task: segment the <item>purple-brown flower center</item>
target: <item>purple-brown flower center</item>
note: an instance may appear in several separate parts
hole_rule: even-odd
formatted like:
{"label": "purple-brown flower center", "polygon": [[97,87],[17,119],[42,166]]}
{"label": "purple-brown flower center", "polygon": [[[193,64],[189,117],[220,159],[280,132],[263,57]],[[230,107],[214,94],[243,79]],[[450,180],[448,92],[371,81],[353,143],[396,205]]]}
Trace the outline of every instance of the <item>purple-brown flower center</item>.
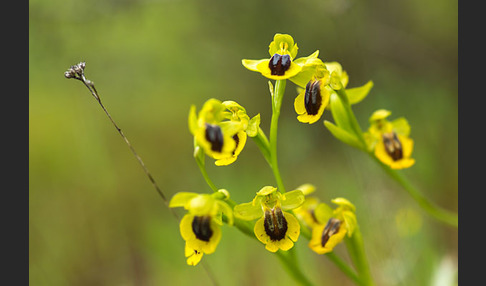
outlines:
{"label": "purple-brown flower center", "polygon": [[397,161],[403,158],[403,154],[402,145],[398,138],[396,133],[395,132],[392,132],[388,133],[384,133],[382,137],[383,137],[383,141],[387,154],[395,161]]}
{"label": "purple-brown flower center", "polygon": [[192,229],[197,239],[208,242],[212,236],[213,235],[213,231],[210,227],[211,217],[209,216],[194,216],[194,218],[192,222]]}
{"label": "purple-brown flower center", "polygon": [[270,60],[269,65],[269,67],[271,71],[271,75],[276,75],[280,76],[284,75],[286,71],[290,68],[291,63],[291,59],[289,55],[286,55],[274,54]]}
{"label": "purple-brown flower center", "polygon": [[305,108],[307,112],[307,114],[312,115],[314,115],[318,114],[320,108],[322,103],[322,99],[320,89],[320,81],[310,81],[306,86],[304,101]]}
{"label": "purple-brown flower center", "polygon": [[276,241],[283,239],[286,235],[288,228],[287,221],[281,209],[277,207],[273,209],[265,211],[264,218],[264,226],[266,234],[269,236],[271,240]]}
{"label": "purple-brown flower center", "polygon": [[223,143],[224,143],[223,138],[223,134],[221,129],[218,125],[214,125],[206,123],[205,137],[208,142],[210,142],[211,146],[211,150],[216,152],[220,152],[222,151]]}
{"label": "purple-brown flower center", "polygon": [[331,236],[335,234],[339,231],[341,224],[341,223],[338,219],[334,218],[330,218],[332,219],[329,219],[323,231],[321,238],[321,243],[322,247],[326,247],[325,246]]}

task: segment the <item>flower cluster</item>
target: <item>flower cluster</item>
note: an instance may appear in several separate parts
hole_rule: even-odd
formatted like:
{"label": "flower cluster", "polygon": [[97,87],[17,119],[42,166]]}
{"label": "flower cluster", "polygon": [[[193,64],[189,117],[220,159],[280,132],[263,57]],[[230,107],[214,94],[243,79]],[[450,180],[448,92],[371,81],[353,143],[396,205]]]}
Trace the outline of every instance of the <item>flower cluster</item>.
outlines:
{"label": "flower cluster", "polygon": [[[205,254],[210,254],[214,252],[222,236],[220,226],[225,222],[231,226],[236,221],[236,226],[265,245],[265,249],[271,252],[291,250],[302,232],[307,234],[309,248],[318,254],[330,253],[346,236],[351,239],[358,228],[354,205],[342,196],[330,201],[338,206],[334,209],[310,194],[316,190],[312,184],[304,184],[289,192],[285,192],[279,176],[276,174],[278,188],[271,186],[263,186],[250,202],[238,204],[229,199],[229,192],[224,189],[217,190],[205,173],[203,161],[205,154],[214,159],[217,166],[229,165],[236,161],[246,144],[248,137],[254,138],[274,172],[278,173],[275,157],[276,153],[260,127],[260,113],[251,118],[244,107],[231,100],[223,101],[212,98],[205,102],[198,113],[195,105],[191,106],[189,114],[189,129],[194,137],[195,157],[210,187],[216,191],[212,194],[178,193],[173,196],[169,207],[184,207],[188,212],[180,221],[180,231],[185,243],[185,253],[188,265],[197,265]],[[339,62],[328,62],[320,60],[318,50],[306,57],[297,58],[298,46],[290,35],[276,33],[269,47],[270,58],[257,60],[243,59],[242,64],[247,70],[258,72],[266,78],[280,82],[288,79],[296,85],[297,95],[294,100],[294,108],[299,122],[313,124],[321,119],[326,108],[331,112],[335,122],[323,121],[325,125],[337,139],[371,154],[393,169],[409,168],[415,162],[410,157],[414,142],[409,138],[410,128],[406,120],[402,118],[389,122],[385,119],[391,114],[386,110],[377,110],[370,118],[370,126],[367,132],[361,132],[350,106],[359,103],[367,96],[373,85],[371,81],[359,87],[348,88],[349,76]],[[272,100],[281,102],[282,92],[269,83]],[[279,113],[280,104],[274,104],[272,111]]]}

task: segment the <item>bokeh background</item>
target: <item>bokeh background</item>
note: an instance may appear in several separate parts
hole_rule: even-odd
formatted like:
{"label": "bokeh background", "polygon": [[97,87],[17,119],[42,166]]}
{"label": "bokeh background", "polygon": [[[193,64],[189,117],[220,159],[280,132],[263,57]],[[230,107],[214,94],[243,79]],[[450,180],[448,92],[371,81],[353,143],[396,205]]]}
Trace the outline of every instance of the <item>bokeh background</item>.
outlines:
{"label": "bokeh background", "polygon": [[[191,103],[200,108],[207,99],[234,100],[245,107],[250,116],[261,113],[263,130],[268,134],[271,109],[267,79],[242,67],[241,59],[268,58],[268,46],[275,33],[291,33],[299,47],[299,56],[306,56],[319,49],[323,61],[339,61],[350,76],[349,87],[359,86],[372,79],[375,84],[369,96],[353,108],[363,130],[368,128],[368,118],[375,109],[384,108],[392,111],[391,119],[405,116],[411,125],[416,165],[402,172],[422,193],[442,207],[457,212],[458,192],[458,1],[446,0],[419,1],[351,0],[273,1],[147,0],[97,1],[29,0],[29,272],[31,285],[213,285],[203,266],[186,266],[178,224],[156,192],[127,146],[86,88],[78,81],[65,79],[63,73],[73,64],[86,60],[86,74],[95,84],[107,109],[129,139],[164,192],[169,197],[179,191],[210,192],[192,156],[193,142],[187,126],[187,116]],[[433,220],[366,155],[336,140],[321,123],[305,125],[298,122],[293,107],[296,86],[288,82],[279,125],[279,161],[284,183],[289,190],[305,182],[317,186],[316,193],[325,203],[336,197],[346,197],[355,204],[372,273],[377,285],[457,285],[458,230]],[[222,239],[215,253],[204,256],[203,261],[220,285],[295,285],[274,256],[262,244],[225,225]],[[248,202],[263,185],[275,185],[272,173],[253,141],[249,140],[238,160],[228,167],[217,167],[207,158],[208,173],[219,188],[227,188],[236,202]],[[306,247],[307,241],[302,237],[296,245],[299,259],[305,272],[316,285],[354,285],[324,256],[317,256]],[[344,261],[350,261],[343,244],[334,250]],[[333,121],[328,111],[323,118]]]}

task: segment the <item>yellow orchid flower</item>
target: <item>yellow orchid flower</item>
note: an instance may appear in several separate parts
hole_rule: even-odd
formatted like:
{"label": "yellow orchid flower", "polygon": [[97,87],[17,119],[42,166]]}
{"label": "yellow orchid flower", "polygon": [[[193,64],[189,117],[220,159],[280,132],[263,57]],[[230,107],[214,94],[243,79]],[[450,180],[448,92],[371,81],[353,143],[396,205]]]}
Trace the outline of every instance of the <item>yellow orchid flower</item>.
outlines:
{"label": "yellow orchid flower", "polygon": [[357,225],[355,213],[355,206],[346,199],[342,198],[337,198],[331,201],[339,206],[334,211],[330,207],[323,203],[319,204],[315,209],[315,215],[319,223],[315,225],[312,230],[312,237],[308,245],[313,251],[319,254],[324,254],[332,251],[336,245],[340,243],[344,238],[346,234],[351,237]]}
{"label": "yellow orchid flower", "polygon": [[234,211],[235,216],[241,219],[248,220],[253,220],[259,218],[254,227],[254,232],[257,239],[263,243],[268,251],[275,252],[280,249],[286,251],[293,247],[300,234],[300,225],[297,219],[291,213],[284,211],[297,208],[303,203],[305,199],[302,191],[296,190],[282,194],[275,188],[270,186],[264,186],[257,194],[253,201],[235,206]]}
{"label": "yellow orchid flower", "polygon": [[390,122],[386,119],[391,113],[389,110],[381,109],[374,112],[370,118],[370,123],[371,125],[368,130],[364,135],[370,150],[372,150],[377,158],[383,163],[389,166],[393,169],[402,169],[410,167],[415,163],[415,159],[411,158],[414,142],[409,136],[410,132],[410,127],[406,119],[402,117]]}
{"label": "yellow orchid flower", "polygon": [[298,47],[291,35],[277,33],[269,46],[270,59],[253,60],[243,59],[242,63],[244,67],[252,71],[260,72],[264,76],[269,79],[278,80],[288,79],[292,80],[292,78],[297,76],[307,66],[316,64],[321,61],[317,57],[320,52],[317,51],[310,55],[310,56],[296,59]]}
{"label": "yellow orchid flower", "polygon": [[222,235],[220,227],[222,224],[222,214],[225,214],[228,219],[228,224],[233,224],[233,213],[231,207],[223,200],[229,197],[228,191],[222,189],[212,194],[200,194],[189,192],[181,192],[174,195],[169,203],[169,207],[184,207],[188,212],[182,219],[180,223],[180,232],[182,237],[185,241],[185,253],[188,265],[197,265],[205,254],[210,254],[214,252],[220,241]]}
{"label": "yellow orchid flower", "polygon": [[210,99],[206,101],[198,115],[196,113],[196,107],[193,105],[190,110],[189,117],[189,128],[195,139],[195,145],[201,147],[207,155],[215,159],[215,164],[218,166],[228,165],[234,162],[243,149],[247,140],[247,136],[256,136],[260,122],[260,114],[250,119],[245,109],[235,102],[231,101],[222,102],[216,99]]}

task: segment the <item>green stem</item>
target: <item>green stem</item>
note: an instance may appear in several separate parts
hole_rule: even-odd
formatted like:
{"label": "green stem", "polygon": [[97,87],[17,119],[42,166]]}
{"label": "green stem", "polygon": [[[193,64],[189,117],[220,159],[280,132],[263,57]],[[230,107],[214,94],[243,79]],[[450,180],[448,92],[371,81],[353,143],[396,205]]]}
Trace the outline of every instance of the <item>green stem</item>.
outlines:
{"label": "green stem", "polygon": [[343,273],[351,279],[358,285],[366,285],[357,275],[354,270],[350,267],[333,252],[330,252],[325,254],[327,258],[331,260]]}
{"label": "green stem", "polygon": [[[204,178],[209,186],[215,193],[218,189],[209,177],[206,170],[205,165],[205,156],[204,154],[201,156],[196,155],[195,159]],[[236,227],[245,234],[253,238],[255,238],[253,230],[253,225],[251,222],[242,220],[234,217],[233,222],[235,227]],[[236,204],[237,203],[232,200],[228,198],[226,201],[233,209]],[[227,223],[229,222],[226,216],[223,216],[223,221]]]}
{"label": "green stem", "polygon": [[301,285],[306,285],[310,286],[313,285],[302,271],[299,264],[298,264],[296,259],[295,258],[294,248],[293,248],[288,251],[277,251],[276,254],[279,259],[289,275],[297,282]]}
{"label": "green stem", "polygon": [[273,173],[277,183],[278,188],[281,193],[285,193],[285,189],[283,184],[278,166],[277,157],[277,138],[278,122],[283,96],[285,92],[286,80],[277,80],[275,85],[274,92],[272,100],[272,114],[270,130],[270,147],[271,165]]}
{"label": "green stem", "polygon": [[[270,130],[270,140],[266,146],[269,146],[269,157],[262,149],[262,152],[269,163],[272,169],[278,188],[281,193],[285,193],[284,185],[279,170],[277,156],[277,145],[278,123],[283,96],[285,92],[286,80],[276,80],[275,87],[272,96],[272,114]],[[313,285],[302,272],[296,259],[295,248],[293,248],[286,252],[279,250],[276,254],[288,272],[296,281],[302,285]],[[263,142],[262,147],[265,147],[266,138],[261,130],[259,130],[260,140]]]}
{"label": "green stem", "polygon": [[198,166],[206,182],[211,189],[215,192],[219,191],[218,190],[218,189],[212,181],[208,175],[205,166],[205,156],[203,153],[203,156],[196,156],[195,158]]}
{"label": "green stem", "polygon": [[368,153],[385,171],[388,175],[401,185],[411,196],[419,205],[423,209],[429,214],[440,221],[441,221],[455,227],[458,227],[458,216],[457,214],[441,208],[437,206],[430,201],[425,197],[404,177],[398,172],[390,168],[384,164],[377,158],[372,153]]}
{"label": "green stem", "polygon": [[252,137],[254,141],[257,145],[262,153],[265,159],[270,166],[271,168],[271,162],[270,145],[268,140],[262,129],[259,126],[257,135],[254,137]]}
{"label": "green stem", "polygon": [[371,275],[370,269],[366,257],[362,236],[359,227],[356,227],[351,238],[346,238],[345,242],[349,253],[353,262],[357,269],[360,280],[363,285],[370,286],[374,285]]}
{"label": "green stem", "polygon": [[[455,227],[458,227],[458,216],[457,214],[441,208],[434,204],[425,197],[407,180],[399,173],[397,171],[390,168],[384,164],[371,153],[367,152],[385,171],[385,172],[402,186],[412,197],[419,205],[422,208],[429,214],[440,221]],[[363,134],[349,103],[348,98],[344,89],[336,91],[338,95],[341,99],[351,125],[351,127],[362,144],[366,146]]]}
{"label": "green stem", "polygon": [[344,88],[341,89],[336,91],[342,102],[346,113],[348,118],[350,121],[351,127],[355,133],[355,134],[360,142],[361,142],[363,146],[366,146],[366,142],[359,124],[352,110],[351,105],[349,102],[349,100]]}

